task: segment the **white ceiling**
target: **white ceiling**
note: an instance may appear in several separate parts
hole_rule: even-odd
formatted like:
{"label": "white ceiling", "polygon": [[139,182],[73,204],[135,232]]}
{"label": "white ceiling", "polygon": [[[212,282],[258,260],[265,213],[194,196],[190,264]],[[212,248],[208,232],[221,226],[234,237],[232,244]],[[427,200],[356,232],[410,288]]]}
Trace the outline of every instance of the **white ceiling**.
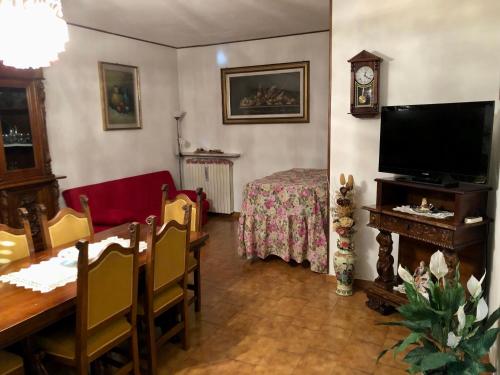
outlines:
{"label": "white ceiling", "polygon": [[66,20],[70,23],[177,47],[219,43],[325,30],[329,28],[329,0],[63,0],[63,12]]}

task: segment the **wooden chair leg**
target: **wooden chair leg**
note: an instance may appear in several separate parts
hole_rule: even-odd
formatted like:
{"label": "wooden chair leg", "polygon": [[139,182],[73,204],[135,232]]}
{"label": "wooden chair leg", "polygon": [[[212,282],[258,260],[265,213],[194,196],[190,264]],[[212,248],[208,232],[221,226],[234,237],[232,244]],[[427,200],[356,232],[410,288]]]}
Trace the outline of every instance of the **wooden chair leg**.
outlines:
{"label": "wooden chair leg", "polygon": [[91,373],[97,375],[104,375],[104,365],[102,360],[100,359],[96,359],[98,360],[94,360],[91,364]]}
{"label": "wooden chair leg", "polygon": [[76,371],[77,375],[88,375],[89,365],[88,360],[85,358],[78,359],[77,357],[76,366]]}
{"label": "wooden chair leg", "polygon": [[157,375],[157,352],[155,334],[155,330],[154,319],[152,316],[151,318],[145,317],[146,329],[146,338],[148,350],[148,369],[150,375]]}
{"label": "wooden chair leg", "polygon": [[45,353],[41,352],[37,352],[39,353],[34,354],[32,358],[33,361],[32,368],[33,373],[37,375],[48,375],[48,372],[43,364],[42,360],[45,356]]}
{"label": "wooden chair leg", "polygon": [[140,373],[140,361],[138,345],[138,336],[137,329],[134,329],[130,340],[130,355],[132,359],[133,363],[133,374],[135,375],[139,375]]}
{"label": "wooden chair leg", "polygon": [[182,307],[182,318],[183,324],[182,339],[183,349],[188,351],[189,347],[189,341],[188,330],[189,326],[188,321],[188,300],[187,295],[185,295],[183,300]]}
{"label": "wooden chair leg", "polygon": [[200,258],[200,250],[196,249],[194,253],[195,258],[197,261],[197,266],[195,270],[194,271],[194,284],[195,306],[195,311],[200,313],[201,309],[201,274],[200,269],[201,265]]}

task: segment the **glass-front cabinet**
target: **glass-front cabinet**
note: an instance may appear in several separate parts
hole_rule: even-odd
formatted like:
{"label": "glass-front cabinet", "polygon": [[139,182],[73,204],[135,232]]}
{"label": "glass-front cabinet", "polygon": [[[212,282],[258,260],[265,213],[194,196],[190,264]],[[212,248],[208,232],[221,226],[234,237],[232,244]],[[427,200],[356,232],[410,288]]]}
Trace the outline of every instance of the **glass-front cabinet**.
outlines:
{"label": "glass-front cabinet", "polygon": [[53,174],[51,168],[45,121],[45,98],[42,70],[35,70],[31,69],[21,70],[6,67],[0,64],[0,222],[18,229],[21,225],[19,218],[19,207],[27,210],[35,245],[39,249],[43,248],[40,229],[36,216],[36,208],[39,203],[46,206],[50,218],[57,212],[59,195],[57,179]]}
{"label": "glass-front cabinet", "polygon": [[5,175],[22,175],[26,177],[40,174],[43,161],[41,159],[40,150],[42,140],[39,133],[39,124],[42,120],[37,112],[37,107],[34,102],[37,98],[36,88],[34,82],[13,81],[7,81],[0,80],[0,124],[1,136],[0,143],[1,147],[0,166],[0,174]]}

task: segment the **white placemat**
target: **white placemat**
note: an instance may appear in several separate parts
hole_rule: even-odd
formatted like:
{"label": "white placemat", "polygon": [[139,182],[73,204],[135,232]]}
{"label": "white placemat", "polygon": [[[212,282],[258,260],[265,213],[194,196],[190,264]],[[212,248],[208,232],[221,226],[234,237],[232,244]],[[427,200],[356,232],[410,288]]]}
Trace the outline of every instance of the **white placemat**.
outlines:
{"label": "white placemat", "polygon": [[[8,283],[43,293],[49,292],[58,287],[63,286],[71,282],[76,281],[77,275],[77,271],[78,249],[74,246],[60,251],[57,256],[45,261],[6,275],[0,276],[0,282]],[[111,243],[117,243],[125,247],[129,246],[130,240],[121,238],[114,236],[96,243],[89,244],[89,259],[91,262],[98,258],[104,249]],[[139,242],[139,252],[142,252],[148,247],[145,241]]]}
{"label": "white placemat", "polygon": [[420,212],[416,211],[409,206],[410,205],[407,205],[403,206],[399,206],[392,209],[396,211],[417,215],[422,216],[439,219],[443,219],[454,216],[453,212],[446,211],[430,212]]}

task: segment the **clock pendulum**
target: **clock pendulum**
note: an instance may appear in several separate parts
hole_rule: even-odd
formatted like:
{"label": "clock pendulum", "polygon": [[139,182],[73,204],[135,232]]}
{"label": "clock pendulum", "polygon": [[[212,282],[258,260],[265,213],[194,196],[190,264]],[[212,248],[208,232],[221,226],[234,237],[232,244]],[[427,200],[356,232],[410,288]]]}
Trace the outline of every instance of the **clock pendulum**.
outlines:
{"label": "clock pendulum", "polygon": [[365,87],[362,87],[362,91],[360,96],[358,98],[358,102],[361,104],[365,104],[366,102],[366,96],[364,94]]}

